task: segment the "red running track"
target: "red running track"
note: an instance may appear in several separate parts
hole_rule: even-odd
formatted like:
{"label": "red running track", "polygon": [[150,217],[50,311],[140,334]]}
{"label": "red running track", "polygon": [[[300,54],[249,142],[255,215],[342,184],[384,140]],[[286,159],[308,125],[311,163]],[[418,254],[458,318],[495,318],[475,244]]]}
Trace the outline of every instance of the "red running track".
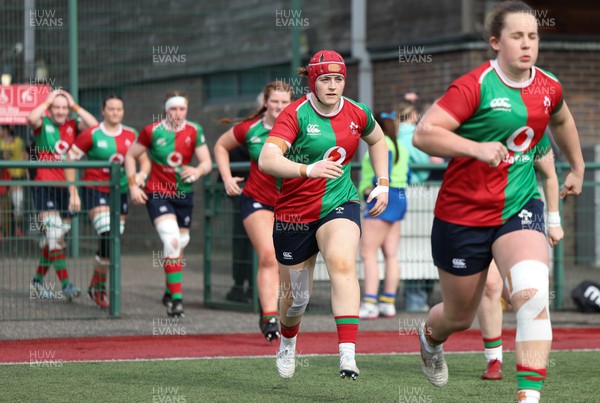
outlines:
{"label": "red running track", "polygon": [[[76,361],[195,358],[253,356],[274,356],[278,343],[268,344],[258,332],[252,334],[131,336],[13,340],[0,342],[0,363],[28,363],[32,360],[43,360],[44,354],[51,355],[51,360]],[[417,353],[419,348],[414,329],[405,331],[359,332],[357,343],[357,354],[377,353]],[[553,350],[600,349],[600,330],[596,328],[556,328],[554,332]],[[306,332],[300,333],[297,344],[297,352],[302,355],[311,354],[338,354],[337,343],[337,334],[332,332]],[[482,351],[483,345],[479,330],[469,330],[452,336],[444,346],[446,352],[471,351]],[[503,342],[505,350],[514,350],[515,329],[508,329],[503,331]]]}

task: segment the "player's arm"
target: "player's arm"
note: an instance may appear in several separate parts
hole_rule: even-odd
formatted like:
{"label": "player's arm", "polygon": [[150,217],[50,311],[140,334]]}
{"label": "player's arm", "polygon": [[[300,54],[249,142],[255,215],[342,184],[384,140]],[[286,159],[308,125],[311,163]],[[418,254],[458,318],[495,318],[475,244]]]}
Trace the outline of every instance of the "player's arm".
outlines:
{"label": "player's arm", "polygon": [[559,195],[562,199],[568,195],[577,195],[581,193],[585,166],[580,144],[578,133],[573,117],[565,101],[559,111],[552,115],[549,124],[552,133],[555,141],[563,152],[571,168],[570,172],[567,176]]}
{"label": "player's arm", "polygon": [[506,147],[500,142],[485,142],[481,143],[462,137],[454,132],[459,126],[459,122],[445,110],[435,102],[425,114],[420,122],[417,126],[413,138],[413,145],[428,154],[440,157],[464,157],[476,159],[492,166],[498,166],[500,163],[508,154]]}
{"label": "player's arm", "polygon": [[140,168],[136,175],[136,181],[139,186],[144,186],[145,182],[149,175],[151,170],[151,162],[148,156],[147,152],[143,152],[136,158]]}
{"label": "player's arm", "polygon": [[558,179],[554,164],[554,155],[551,149],[546,155],[535,160],[535,167],[541,177],[547,206],[548,216],[547,222],[548,242],[553,248],[563,238],[564,232],[561,226],[561,222],[559,212],[559,188]]}
{"label": "player's arm", "polygon": [[241,177],[233,177],[231,171],[230,164],[229,151],[234,149],[240,145],[234,134],[234,129],[231,128],[221,135],[214,146],[214,150],[215,160],[225,188],[226,192],[228,196],[236,196],[240,194],[241,190],[237,183],[245,179]]}
{"label": "player's arm", "polygon": [[132,145],[128,151],[125,158],[125,169],[131,198],[134,204],[144,204],[147,200],[147,196],[140,187],[136,173],[136,160],[146,151],[146,147],[136,141]]}
{"label": "player's arm", "polygon": [[368,149],[369,155],[373,169],[377,178],[377,185],[370,193],[366,201],[371,202],[374,197],[378,200],[368,214],[374,217],[384,212],[388,203],[389,186],[388,167],[388,150],[384,134],[378,123],[375,123],[375,127],[371,133],[361,138],[368,144]]}
{"label": "player's arm", "polygon": [[295,162],[284,156],[289,147],[288,143],[283,139],[269,135],[260,153],[258,164],[261,171],[273,176],[281,178],[296,178],[301,177],[334,179],[342,175],[341,163],[333,161],[333,157],[325,160],[321,160],[309,165]]}
{"label": "player's arm", "polygon": [[31,129],[35,131],[39,129],[42,125],[43,120],[42,119],[47,110],[49,109],[56,96],[59,94],[59,90],[51,91],[46,100],[36,107],[29,113],[27,120],[28,124]]}

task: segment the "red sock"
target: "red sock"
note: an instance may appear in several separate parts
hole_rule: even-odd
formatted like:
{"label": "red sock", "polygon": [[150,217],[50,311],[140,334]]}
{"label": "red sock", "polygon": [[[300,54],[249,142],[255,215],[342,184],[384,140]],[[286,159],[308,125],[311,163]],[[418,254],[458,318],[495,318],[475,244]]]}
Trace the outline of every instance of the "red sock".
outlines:
{"label": "red sock", "polygon": [[338,343],[356,343],[356,340],[358,331],[359,317],[357,316],[336,316],[335,319],[337,328],[338,336]]}
{"label": "red sock", "polygon": [[284,325],[281,321],[280,323],[281,335],[284,337],[288,338],[292,338],[296,336],[298,334],[299,330],[300,322],[295,325],[289,326]]}

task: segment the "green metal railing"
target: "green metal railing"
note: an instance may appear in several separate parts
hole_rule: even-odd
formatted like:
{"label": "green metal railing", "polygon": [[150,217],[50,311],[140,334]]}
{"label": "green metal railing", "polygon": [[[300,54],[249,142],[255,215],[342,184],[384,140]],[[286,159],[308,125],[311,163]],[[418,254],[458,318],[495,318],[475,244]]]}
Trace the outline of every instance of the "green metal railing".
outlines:
{"label": "green metal railing", "polygon": [[[15,234],[12,226],[5,222],[5,232],[2,242],[2,263],[0,269],[2,284],[0,288],[0,312],[2,320],[45,319],[80,319],[110,317],[119,317],[121,310],[121,291],[120,287],[121,267],[121,247],[119,230],[120,202],[120,165],[107,162],[62,162],[0,161],[0,169],[17,168],[31,169],[46,168],[74,168],[78,171],[87,168],[99,168],[110,169],[110,182],[76,180],[75,182],[45,182],[29,180],[0,180],[0,187],[9,187],[3,197],[9,197],[10,187],[19,186],[23,187],[24,205],[22,222],[24,226],[21,234]],[[108,186],[110,190],[109,203],[111,214],[110,240],[111,244],[109,278],[111,303],[108,312],[98,310],[92,301],[86,300],[87,283],[92,274],[98,237],[83,210],[74,216],[71,231],[64,236],[71,240],[66,250],[67,269],[70,281],[77,287],[82,289],[82,296],[67,304],[58,291],[54,293],[55,298],[40,298],[40,293],[30,290],[30,283],[35,272],[40,254],[39,237],[43,230],[32,202],[32,189],[43,186],[64,187],[73,183],[78,186]],[[11,218],[10,203],[5,203],[2,214],[6,221]],[[44,279],[44,284],[55,290],[56,284]],[[49,270],[46,278],[52,276]],[[83,214],[84,220],[79,219]]]}

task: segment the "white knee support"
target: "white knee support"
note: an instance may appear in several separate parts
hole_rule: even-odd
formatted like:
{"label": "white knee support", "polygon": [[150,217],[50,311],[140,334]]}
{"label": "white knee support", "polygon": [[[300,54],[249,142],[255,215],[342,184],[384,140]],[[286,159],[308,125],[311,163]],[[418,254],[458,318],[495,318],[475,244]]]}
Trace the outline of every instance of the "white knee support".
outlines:
{"label": "white knee support", "polygon": [[97,234],[101,234],[105,232],[109,232],[110,230],[110,213],[108,212],[101,212],[94,217],[93,221],[93,225],[97,233]]}
{"label": "white knee support", "polygon": [[181,252],[180,235],[180,231],[177,222],[174,220],[163,220],[156,225],[156,229],[163,244],[163,250],[164,258],[175,258],[180,256]]}
{"label": "white knee support", "polygon": [[69,221],[64,221],[62,224],[62,235],[63,237],[70,231],[71,227],[71,222]]}
{"label": "white knee support", "polygon": [[119,229],[121,236],[124,232],[125,226],[125,220],[121,220],[120,223],[120,225]]}
{"label": "white knee support", "polygon": [[180,247],[182,251],[183,251],[190,241],[190,238],[189,231],[180,231]]}
{"label": "white knee support", "polygon": [[18,187],[11,190],[11,198],[13,206],[13,213],[16,218],[20,217],[22,213],[23,207],[23,189],[20,187]]}
{"label": "white knee support", "polygon": [[62,247],[60,244],[60,240],[62,236],[62,227],[63,225],[60,216],[56,215],[50,215],[44,220],[45,232],[46,237],[49,250],[62,249]]}
{"label": "white knee support", "polygon": [[292,306],[289,307],[286,313],[286,317],[296,317],[301,315],[304,313],[309,301],[309,270],[305,268],[298,270],[289,270],[291,294],[293,299]]}
{"label": "white knee support", "polygon": [[[548,307],[549,305],[549,269],[547,265],[537,260],[523,260],[514,265],[510,270],[510,274],[506,280],[506,285],[509,291],[512,299],[514,295],[524,290],[535,289],[535,294],[521,305],[516,314],[517,325],[516,336],[516,342],[525,341],[552,340],[552,331]],[[535,319],[541,314],[545,312],[546,319]]]}

